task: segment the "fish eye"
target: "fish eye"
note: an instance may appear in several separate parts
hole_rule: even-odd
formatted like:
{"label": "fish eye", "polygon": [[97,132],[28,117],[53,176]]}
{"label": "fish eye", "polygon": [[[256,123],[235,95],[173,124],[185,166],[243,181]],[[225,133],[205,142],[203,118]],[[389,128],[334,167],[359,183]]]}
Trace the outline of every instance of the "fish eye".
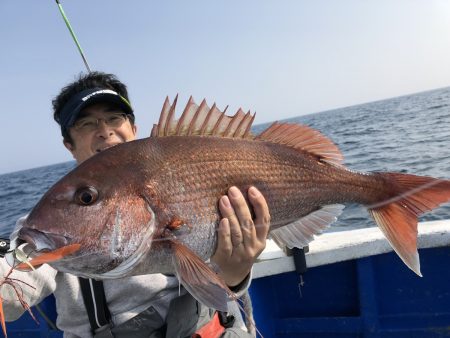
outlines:
{"label": "fish eye", "polygon": [[78,204],[83,205],[90,205],[96,202],[98,198],[98,192],[94,187],[88,186],[89,187],[84,187],[77,190],[75,194],[75,200]]}

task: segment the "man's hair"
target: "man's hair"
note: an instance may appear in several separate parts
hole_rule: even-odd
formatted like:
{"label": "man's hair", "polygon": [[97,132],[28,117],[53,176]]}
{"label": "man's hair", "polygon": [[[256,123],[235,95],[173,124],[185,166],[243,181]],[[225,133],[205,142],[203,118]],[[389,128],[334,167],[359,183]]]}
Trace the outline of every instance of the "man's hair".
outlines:
{"label": "man's hair", "polygon": [[[96,71],[86,74],[80,74],[78,79],[61,89],[60,93],[52,100],[53,110],[54,111],[53,116],[55,121],[59,124],[61,124],[60,119],[61,110],[70,99],[74,95],[84,90],[92,88],[101,88],[113,90],[123,97],[129,102],[128,94],[126,85],[121,82],[115,75]],[[63,135],[64,141],[72,144],[72,139],[67,131],[63,131]],[[131,124],[134,124],[134,115],[128,115]]]}

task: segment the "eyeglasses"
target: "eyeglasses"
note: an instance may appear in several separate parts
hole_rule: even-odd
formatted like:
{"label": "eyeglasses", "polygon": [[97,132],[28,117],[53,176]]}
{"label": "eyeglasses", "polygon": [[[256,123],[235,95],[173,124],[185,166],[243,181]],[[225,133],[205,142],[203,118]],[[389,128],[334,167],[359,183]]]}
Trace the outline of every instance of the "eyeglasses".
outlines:
{"label": "eyeglasses", "polygon": [[85,132],[90,132],[94,131],[98,128],[100,121],[104,121],[105,124],[113,128],[120,127],[127,119],[127,115],[124,113],[116,114],[111,114],[103,118],[98,118],[90,116],[80,118],[74,123],[73,128],[78,131]]}

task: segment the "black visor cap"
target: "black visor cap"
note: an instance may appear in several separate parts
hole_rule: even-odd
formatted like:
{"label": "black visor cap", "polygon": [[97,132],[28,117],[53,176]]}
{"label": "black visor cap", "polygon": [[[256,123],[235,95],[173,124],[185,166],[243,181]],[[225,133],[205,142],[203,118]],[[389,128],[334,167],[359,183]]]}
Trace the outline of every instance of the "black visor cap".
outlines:
{"label": "black visor cap", "polygon": [[109,103],[113,104],[124,111],[128,115],[132,115],[134,118],[133,109],[127,100],[116,92],[110,89],[100,88],[90,88],[92,89],[87,89],[76,94],[67,102],[61,110],[60,117],[60,123],[62,134],[68,133],[69,128],[73,126],[81,111],[88,106],[98,103]]}

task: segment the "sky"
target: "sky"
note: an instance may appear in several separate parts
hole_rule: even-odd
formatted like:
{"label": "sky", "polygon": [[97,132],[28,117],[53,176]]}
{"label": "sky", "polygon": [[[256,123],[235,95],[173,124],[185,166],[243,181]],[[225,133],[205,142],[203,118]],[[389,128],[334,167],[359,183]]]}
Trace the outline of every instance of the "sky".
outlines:
{"label": "sky", "polygon": [[[205,97],[210,106],[214,102],[222,109],[229,104],[228,113],[235,112],[239,107],[256,113],[256,124],[434,89],[450,86],[450,2],[445,0],[349,0],[329,1],[203,0],[178,1],[60,0],[92,68],[116,74],[128,86],[138,128],[138,137],[148,137],[153,123],[157,122],[165,96],[172,99],[179,93],[179,114],[191,94],[198,104]],[[0,117],[0,174],[72,160],[71,154],[64,148],[59,128],[53,120],[51,102],[60,89],[86,70],[54,0],[0,0]]]}

